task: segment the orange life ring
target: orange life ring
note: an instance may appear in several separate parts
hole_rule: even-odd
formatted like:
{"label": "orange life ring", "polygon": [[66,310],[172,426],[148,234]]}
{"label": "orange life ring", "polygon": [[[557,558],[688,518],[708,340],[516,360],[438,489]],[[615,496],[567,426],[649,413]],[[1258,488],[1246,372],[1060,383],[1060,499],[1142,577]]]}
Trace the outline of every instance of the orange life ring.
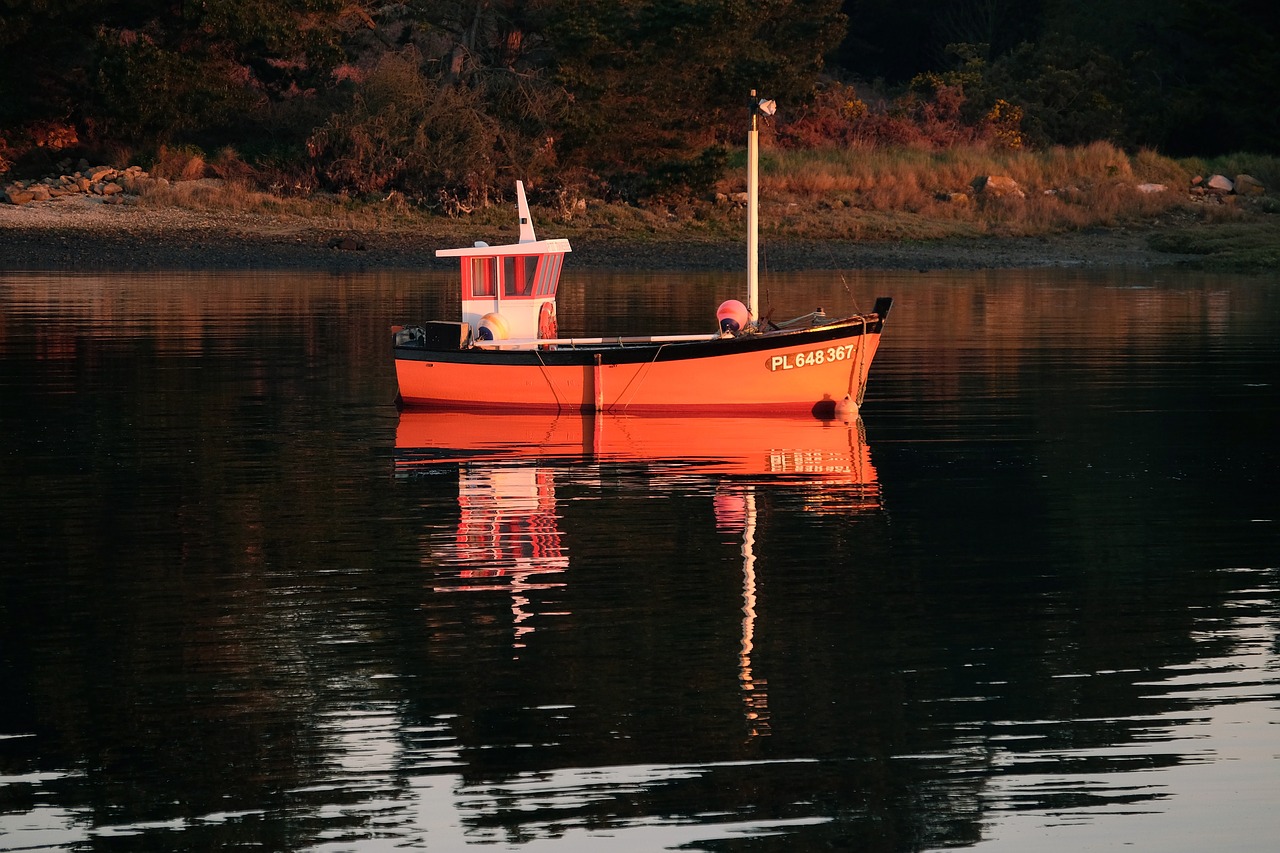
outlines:
{"label": "orange life ring", "polygon": [[542,304],[539,312],[538,327],[538,338],[549,339],[558,337],[558,330],[555,306],[553,302],[547,301]]}

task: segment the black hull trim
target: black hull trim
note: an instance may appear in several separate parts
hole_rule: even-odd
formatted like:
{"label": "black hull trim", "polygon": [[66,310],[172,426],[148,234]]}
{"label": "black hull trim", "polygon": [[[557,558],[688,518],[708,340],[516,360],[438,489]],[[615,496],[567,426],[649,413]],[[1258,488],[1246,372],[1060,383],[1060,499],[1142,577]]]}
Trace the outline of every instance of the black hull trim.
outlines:
{"label": "black hull trim", "polygon": [[876,312],[817,327],[724,339],[683,342],[619,344],[598,344],[548,349],[501,350],[484,348],[448,349],[428,349],[418,346],[398,346],[393,349],[397,360],[481,365],[485,364],[565,366],[585,366],[599,363],[603,365],[667,362],[753,352],[765,353],[778,349],[848,339],[881,332],[891,299],[877,299]]}

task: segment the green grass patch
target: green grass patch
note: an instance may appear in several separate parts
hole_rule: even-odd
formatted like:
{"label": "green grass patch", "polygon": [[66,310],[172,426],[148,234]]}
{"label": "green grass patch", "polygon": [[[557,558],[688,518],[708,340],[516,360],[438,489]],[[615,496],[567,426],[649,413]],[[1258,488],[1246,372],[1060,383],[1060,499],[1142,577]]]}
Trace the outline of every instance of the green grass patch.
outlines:
{"label": "green grass patch", "polygon": [[1149,244],[1155,250],[1168,253],[1198,256],[1189,265],[1212,270],[1247,272],[1264,272],[1280,270],[1280,222],[1268,216],[1257,221],[1210,224],[1172,229],[1153,234],[1149,239]]}

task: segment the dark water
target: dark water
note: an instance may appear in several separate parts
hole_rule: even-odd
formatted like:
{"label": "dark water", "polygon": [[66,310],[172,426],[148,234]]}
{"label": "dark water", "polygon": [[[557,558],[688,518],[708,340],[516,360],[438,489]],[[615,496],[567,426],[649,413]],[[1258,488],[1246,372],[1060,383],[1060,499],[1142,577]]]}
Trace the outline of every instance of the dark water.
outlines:
{"label": "dark water", "polygon": [[[1280,834],[1280,449],[1280,281],[1181,274],[1053,272],[770,278],[779,316],[896,296],[860,424],[404,419],[395,411],[387,325],[441,314],[447,293],[439,277],[234,275],[130,277],[8,276],[0,279],[0,850],[457,850],[907,850],[971,846],[1015,850],[1273,851]],[[645,331],[705,329],[733,278],[650,278],[568,279],[560,317],[565,333]]]}

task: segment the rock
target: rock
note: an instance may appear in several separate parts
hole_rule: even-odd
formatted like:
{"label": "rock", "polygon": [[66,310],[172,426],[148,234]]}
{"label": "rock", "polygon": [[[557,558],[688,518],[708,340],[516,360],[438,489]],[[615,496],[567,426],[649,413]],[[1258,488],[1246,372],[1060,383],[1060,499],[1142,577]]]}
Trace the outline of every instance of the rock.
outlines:
{"label": "rock", "polygon": [[169,187],[169,180],[165,178],[155,178],[144,172],[135,177],[124,175],[119,181],[127,193],[142,195],[154,189]]}
{"label": "rock", "polygon": [[1143,184],[1138,184],[1136,188],[1139,193],[1150,194],[1162,193],[1167,191],[1167,185],[1156,183],[1141,183]]}
{"label": "rock", "polygon": [[110,167],[102,166],[80,170],[82,175],[88,179],[91,184],[99,183],[115,178],[116,170]]}
{"label": "rock", "polygon": [[1234,188],[1233,182],[1225,176],[1219,174],[1215,174],[1209,178],[1205,184],[1206,188],[1211,192],[1221,194],[1228,194],[1232,192]]}
{"label": "rock", "polygon": [[935,198],[939,201],[960,206],[965,206],[971,203],[972,199],[967,193],[959,192],[941,192],[936,194]]}
{"label": "rock", "polygon": [[10,204],[17,205],[21,205],[29,203],[33,201],[34,197],[33,193],[17,185],[12,185],[5,190],[5,198]]}
{"label": "rock", "polygon": [[121,185],[113,181],[103,183],[101,195],[108,196],[118,195],[124,191]]}
{"label": "rock", "polygon": [[970,184],[977,196],[1000,198],[1010,197],[1025,198],[1025,194],[1014,180],[1006,176],[985,175],[975,178]]}
{"label": "rock", "polygon": [[1235,177],[1234,184],[1235,192],[1240,195],[1255,196],[1265,195],[1266,189],[1262,182],[1250,175],[1246,174],[1240,174]]}
{"label": "rock", "polygon": [[328,243],[328,248],[346,251],[364,251],[366,247],[364,243],[352,237],[334,237]]}

